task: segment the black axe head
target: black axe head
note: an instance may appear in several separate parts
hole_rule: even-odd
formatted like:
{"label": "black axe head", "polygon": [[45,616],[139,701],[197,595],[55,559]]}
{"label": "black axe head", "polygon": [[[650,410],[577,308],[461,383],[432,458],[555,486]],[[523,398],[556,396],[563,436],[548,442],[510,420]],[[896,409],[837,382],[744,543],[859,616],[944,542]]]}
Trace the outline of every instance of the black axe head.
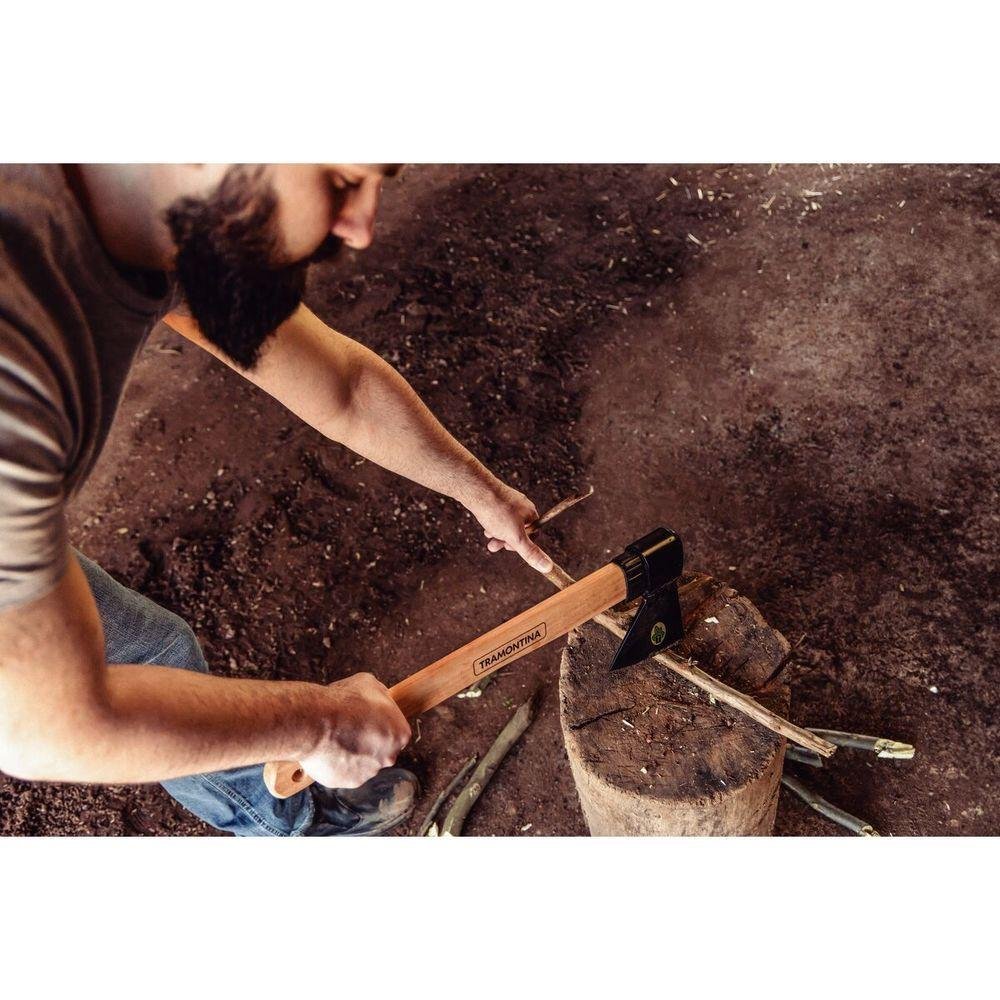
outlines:
{"label": "black axe head", "polygon": [[636,614],[611,663],[611,669],[617,669],[639,662],[682,638],[684,634],[678,592],[678,582],[683,569],[683,548],[679,535],[661,526],[630,544],[613,560],[625,574],[627,589],[626,601],[643,598]]}

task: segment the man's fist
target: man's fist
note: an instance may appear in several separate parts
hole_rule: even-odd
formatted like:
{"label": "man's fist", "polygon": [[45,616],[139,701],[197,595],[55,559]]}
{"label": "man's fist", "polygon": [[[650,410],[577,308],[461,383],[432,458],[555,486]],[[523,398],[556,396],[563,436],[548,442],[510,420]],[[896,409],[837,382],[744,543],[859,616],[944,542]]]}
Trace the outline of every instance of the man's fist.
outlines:
{"label": "man's fist", "polygon": [[389,694],[388,689],[371,674],[359,673],[328,685],[325,690],[329,697],[328,707],[324,705],[326,733],[314,752],[299,762],[308,775],[321,785],[334,788],[352,788],[361,786],[383,768],[394,764],[398,754],[409,741],[411,734],[410,725]]}
{"label": "man's fist", "polygon": [[501,483],[490,500],[471,509],[481,525],[488,540],[487,546],[489,551],[494,553],[505,549],[516,552],[532,567],[542,573],[548,572],[552,567],[552,560],[530,538],[526,530],[526,526],[537,520],[539,515],[535,506],[524,494]]}

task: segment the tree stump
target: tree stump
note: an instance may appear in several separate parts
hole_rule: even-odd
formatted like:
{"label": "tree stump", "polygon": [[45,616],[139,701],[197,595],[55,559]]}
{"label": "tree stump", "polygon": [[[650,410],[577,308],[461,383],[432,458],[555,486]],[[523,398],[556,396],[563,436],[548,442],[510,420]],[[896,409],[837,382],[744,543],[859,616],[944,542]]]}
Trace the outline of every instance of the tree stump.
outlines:
{"label": "tree stump", "polygon": [[[608,667],[620,640],[592,622],[571,633],[562,656],[560,682],[561,722],[569,759],[585,819],[592,835],[769,835],[774,825],[784,754],[784,739],[737,711],[709,700],[707,695],[653,659],[613,672]],[[705,575],[687,575],[682,581],[680,594],[686,637],[669,649],[674,656],[694,658],[708,672],[779,713],[787,714],[790,692],[779,676],[790,647],[783,635],[768,626],[751,602],[729,587]]]}

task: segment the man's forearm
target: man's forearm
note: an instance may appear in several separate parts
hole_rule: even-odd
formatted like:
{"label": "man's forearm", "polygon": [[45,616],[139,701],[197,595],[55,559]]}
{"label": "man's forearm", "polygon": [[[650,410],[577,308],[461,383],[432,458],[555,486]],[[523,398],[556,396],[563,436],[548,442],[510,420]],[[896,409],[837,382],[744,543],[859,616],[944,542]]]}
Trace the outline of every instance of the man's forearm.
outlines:
{"label": "man's forearm", "polygon": [[[486,502],[502,484],[442,426],[403,377],[371,350],[330,328],[303,305],[280,327],[253,371],[238,369],[245,378],[264,389],[319,432],[384,467],[470,506]],[[168,315],[164,322],[231,366],[237,367],[202,336],[192,318],[176,313]]]}
{"label": "man's forearm", "polygon": [[273,759],[300,759],[309,755],[322,740],[324,711],[330,716],[329,696],[322,686],[307,683],[251,681],[215,677],[169,667],[144,664],[108,666],[103,697],[77,703],[61,718],[34,719],[24,716],[4,758],[4,769],[18,777],[37,780],[125,783],[160,781],[175,777],[254,764]]}
{"label": "man's forearm", "polygon": [[483,501],[502,484],[444,428],[401,374],[371,350],[333,330],[303,306],[276,339],[275,349],[280,351],[282,335],[286,335],[286,349],[290,352],[305,341],[317,355],[318,371],[327,371],[328,379],[304,380],[301,375],[303,364],[293,365],[299,373],[293,405],[319,432],[386,469],[470,506]]}
{"label": "man's forearm", "polygon": [[428,488],[453,498],[467,506],[483,501],[501,485],[481,463],[445,429],[404,378],[391,366],[361,344],[348,342],[354,368],[351,394],[346,406],[331,419],[316,427],[320,432],[388,470],[406,477]]}
{"label": "man's forearm", "polygon": [[21,778],[119,783],[149,781],[289,757],[300,759],[312,753],[342,712],[343,699],[332,687],[296,682],[274,682],[220,678],[162,665],[104,665],[105,642],[96,606],[78,561],[70,558],[64,575],[51,591],[29,605],[0,613],[0,769]]}

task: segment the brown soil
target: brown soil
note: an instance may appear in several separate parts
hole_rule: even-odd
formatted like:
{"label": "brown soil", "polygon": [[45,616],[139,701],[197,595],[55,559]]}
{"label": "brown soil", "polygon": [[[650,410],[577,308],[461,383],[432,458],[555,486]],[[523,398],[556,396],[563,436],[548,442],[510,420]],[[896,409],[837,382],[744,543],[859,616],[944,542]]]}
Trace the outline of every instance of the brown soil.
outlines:
{"label": "brown soil", "polygon": [[[790,671],[795,722],[890,735],[919,747],[912,762],[883,762],[844,750],[826,771],[804,775],[824,794],[888,834],[984,834],[998,832],[995,536],[998,404],[986,381],[996,373],[1000,167],[725,167],[413,167],[389,187],[378,239],[372,250],[313,276],[310,301],[319,313],[396,364],[455,434],[494,469],[546,507],[579,483],[593,482],[597,493],[549,534],[550,551],[573,572],[592,570],[623,544],[661,521],[682,533],[691,565],[733,583],[796,647]],[[72,513],[73,541],[115,575],[189,619],[217,673],[327,681],[366,668],[390,684],[548,593],[546,583],[512,556],[483,553],[478,530],[458,508],[327,443],[240,378],[160,329],[138,363],[107,452]],[[575,834],[584,832],[556,718],[558,643],[502,673],[479,700],[454,699],[422,718],[409,758],[425,777],[427,803],[471,752],[483,752],[516,703],[539,681],[547,691],[539,715],[469,818],[469,834]],[[0,832],[28,834],[210,834],[158,789],[35,786],[0,778]],[[843,833],[783,793],[776,828],[786,834]]]}

